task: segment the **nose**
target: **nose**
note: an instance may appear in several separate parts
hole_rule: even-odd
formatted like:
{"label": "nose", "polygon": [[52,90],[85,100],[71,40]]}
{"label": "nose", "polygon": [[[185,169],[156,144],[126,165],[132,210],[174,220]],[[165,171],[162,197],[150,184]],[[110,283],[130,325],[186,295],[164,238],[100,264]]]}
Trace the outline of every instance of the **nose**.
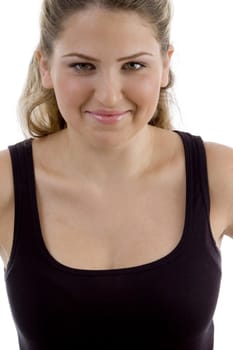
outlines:
{"label": "nose", "polygon": [[120,102],[122,98],[123,88],[122,81],[119,75],[113,72],[107,72],[100,74],[96,82],[95,91],[95,97],[99,104],[101,104],[108,108],[112,108],[116,106],[119,106],[119,102]]}

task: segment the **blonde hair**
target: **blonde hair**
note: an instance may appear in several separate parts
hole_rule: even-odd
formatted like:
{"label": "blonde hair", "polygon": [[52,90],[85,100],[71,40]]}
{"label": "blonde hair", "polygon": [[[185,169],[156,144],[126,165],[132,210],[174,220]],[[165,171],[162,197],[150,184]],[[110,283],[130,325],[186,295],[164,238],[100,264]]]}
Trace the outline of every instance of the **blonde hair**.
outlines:
{"label": "blonde hair", "polygon": [[[54,91],[53,89],[45,89],[42,85],[38,61],[36,55],[38,49],[48,57],[52,56],[54,42],[64,30],[63,24],[74,12],[83,10],[94,5],[99,6],[111,10],[117,10],[134,11],[148,20],[153,28],[155,33],[156,38],[160,44],[162,55],[166,53],[170,44],[170,25],[172,13],[170,0],[71,0],[44,0],[43,3],[40,18],[40,41],[38,46],[34,53],[30,64],[26,81],[21,95],[18,102],[18,112],[22,128],[24,133],[33,137],[42,137],[60,130],[66,128],[66,123],[59,110]],[[174,75],[170,68],[168,85],[161,88],[159,100],[156,111],[152,118],[148,124],[166,129],[172,129],[170,117],[169,98],[170,97],[169,90],[174,84]]]}

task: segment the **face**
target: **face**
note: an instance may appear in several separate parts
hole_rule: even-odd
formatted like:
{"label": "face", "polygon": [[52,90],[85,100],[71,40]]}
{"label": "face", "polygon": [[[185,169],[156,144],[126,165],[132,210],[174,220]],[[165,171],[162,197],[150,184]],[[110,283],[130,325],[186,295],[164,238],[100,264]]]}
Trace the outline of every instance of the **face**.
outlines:
{"label": "face", "polygon": [[73,135],[79,135],[83,140],[116,143],[126,141],[148,128],[148,124],[156,109],[159,98],[160,88],[167,85],[169,72],[169,63],[172,52],[172,47],[165,57],[161,57],[160,46],[156,40],[151,26],[141,17],[133,12],[112,11],[94,8],[73,14],[66,22],[64,30],[54,44],[53,54],[49,61],[38,52],[42,81],[44,88],[54,88],[55,93],[60,111],[67,123],[67,130]]}

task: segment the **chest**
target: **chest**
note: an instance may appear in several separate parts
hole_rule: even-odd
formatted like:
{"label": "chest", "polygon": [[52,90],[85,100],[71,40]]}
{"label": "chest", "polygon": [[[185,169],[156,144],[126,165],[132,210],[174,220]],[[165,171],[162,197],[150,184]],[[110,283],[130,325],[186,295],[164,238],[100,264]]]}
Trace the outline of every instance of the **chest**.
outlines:
{"label": "chest", "polygon": [[144,264],[158,259],[166,255],[174,249],[181,239],[185,218],[185,183],[184,178],[180,177],[179,181],[169,183],[158,180],[155,185],[138,183],[128,186],[118,186],[102,191],[91,186],[65,186],[47,185],[42,181],[37,181],[37,198],[42,237],[49,252],[58,262],[70,267],[86,269],[105,269],[126,267]]}

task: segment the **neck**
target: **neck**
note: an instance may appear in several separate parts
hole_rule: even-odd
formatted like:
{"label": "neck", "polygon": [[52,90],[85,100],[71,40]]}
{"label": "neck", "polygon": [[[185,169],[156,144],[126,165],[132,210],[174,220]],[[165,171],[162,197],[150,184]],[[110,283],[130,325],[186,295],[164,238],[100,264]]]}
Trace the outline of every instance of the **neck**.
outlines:
{"label": "neck", "polygon": [[121,146],[107,143],[96,144],[84,142],[81,137],[77,137],[77,135],[72,135],[71,131],[67,129],[63,130],[60,134],[62,148],[60,156],[65,160],[62,163],[67,176],[77,176],[77,174],[81,175],[85,179],[93,182],[97,184],[117,183],[134,178],[140,178],[150,166],[154,149],[153,149],[155,134],[155,128],[149,125],[125,142],[121,142]]}

